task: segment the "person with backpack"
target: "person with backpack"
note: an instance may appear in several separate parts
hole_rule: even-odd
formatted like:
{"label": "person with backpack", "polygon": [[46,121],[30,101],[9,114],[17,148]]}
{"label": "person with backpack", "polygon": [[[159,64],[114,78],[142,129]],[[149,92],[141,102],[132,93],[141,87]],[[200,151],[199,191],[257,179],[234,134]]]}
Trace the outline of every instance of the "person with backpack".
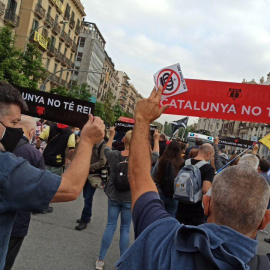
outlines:
{"label": "person with backpack", "polygon": [[123,141],[125,147],[124,151],[112,150],[112,145],[115,134],[115,126],[110,129],[110,135],[108,143],[104,150],[105,156],[110,167],[110,177],[104,189],[105,192],[108,197],[108,218],[106,228],[102,239],[100,251],[98,260],[96,262],[96,269],[103,269],[105,257],[113,238],[114,233],[116,229],[119,215],[121,212],[120,241],[120,253],[122,256],[129,246],[129,234],[131,222],[131,195],[130,188],[127,176],[128,176],[128,170],[129,148],[132,136],[132,131],[128,131],[124,136]]}
{"label": "person with backpack", "polygon": [[255,170],[249,166],[243,165],[233,166],[225,169],[214,177],[211,196],[204,195],[203,201],[205,214],[208,216],[207,223],[199,226],[188,226],[181,224],[167,213],[162,202],[159,197],[158,191],[149,171],[151,164],[150,153],[144,150],[149,147],[149,137],[148,125],[159,117],[170,106],[169,104],[159,107],[163,88],[159,86],[158,91],[154,88],[149,98],[138,101],[135,110],[135,124],[130,148],[129,165],[129,180],[132,196],[132,215],[136,240],[120,259],[115,264],[117,270],[133,270],[142,269],[153,270],[160,269],[217,270],[248,270],[264,270],[269,269],[269,262],[267,256],[256,256],[258,244],[256,237],[259,230],[263,230],[270,221],[270,210],[266,210],[269,199],[269,187],[267,181]]}
{"label": "person with backpack", "polygon": [[173,140],[168,146],[161,157],[156,163],[153,169],[152,174],[153,179],[157,185],[158,190],[160,197],[164,204],[166,211],[173,217],[175,217],[178,202],[173,198],[174,190],[174,181],[180,169],[180,167],[184,161],[181,154],[182,154],[181,144]]}
{"label": "person with backpack", "polygon": [[102,183],[102,172],[105,168],[107,161],[106,156],[105,158],[104,150],[106,146],[106,142],[103,138],[103,140],[94,146],[92,153],[90,167],[90,172],[88,178],[85,183],[83,190],[84,203],[84,207],[80,219],[77,219],[77,223],[79,223],[75,228],[76,230],[81,231],[87,228],[87,225],[90,223],[92,215],[92,209],[93,199],[96,189],[100,187]]}
{"label": "person with backpack", "polygon": [[211,144],[206,143],[199,147],[198,155],[193,159],[189,159],[185,161],[182,165],[179,173],[176,178],[175,183],[175,191],[174,198],[178,201],[178,205],[176,215],[176,219],[181,223],[188,225],[192,225],[197,226],[205,223],[205,217],[204,212],[202,206],[202,195],[207,193],[210,188],[215,175],[215,169],[209,163],[214,155],[214,150]]}

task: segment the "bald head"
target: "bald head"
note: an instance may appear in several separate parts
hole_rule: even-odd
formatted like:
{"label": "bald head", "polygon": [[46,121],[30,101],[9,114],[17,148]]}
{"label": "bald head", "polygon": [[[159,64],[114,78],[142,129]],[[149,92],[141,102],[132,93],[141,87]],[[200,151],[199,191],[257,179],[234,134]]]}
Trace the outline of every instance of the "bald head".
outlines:
{"label": "bald head", "polygon": [[34,135],[36,131],[36,122],[34,118],[29,116],[23,115],[22,115],[20,124],[23,129],[25,137],[26,136],[30,141]]}
{"label": "bald head", "polygon": [[208,143],[206,143],[201,146],[200,145],[199,151],[197,157],[199,159],[207,161],[210,161],[211,159],[214,155],[214,149],[212,145]]}

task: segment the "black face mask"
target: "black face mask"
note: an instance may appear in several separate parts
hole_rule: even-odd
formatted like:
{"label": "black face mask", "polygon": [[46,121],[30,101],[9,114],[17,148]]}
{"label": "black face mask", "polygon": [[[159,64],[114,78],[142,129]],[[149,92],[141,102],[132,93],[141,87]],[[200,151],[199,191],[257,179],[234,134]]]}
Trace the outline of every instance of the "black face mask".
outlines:
{"label": "black face mask", "polygon": [[4,135],[0,141],[1,143],[4,147],[6,151],[13,152],[16,146],[22,137],[24,133],[22,129],[23,128],[14,128],[6,127],[0,120],[0,122],[5,128]]}

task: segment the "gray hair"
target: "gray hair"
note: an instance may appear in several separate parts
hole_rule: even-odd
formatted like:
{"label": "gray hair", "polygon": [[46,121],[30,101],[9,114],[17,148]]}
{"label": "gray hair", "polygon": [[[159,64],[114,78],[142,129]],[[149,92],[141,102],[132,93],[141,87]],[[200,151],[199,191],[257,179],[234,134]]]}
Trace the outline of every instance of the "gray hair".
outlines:
{"label": "gray hair", "polygon": [[255,170],[251,167],[246,165],[236,165],[228,168],[217,174],[213,182],[212,188],[213,210],[215,221],[218,224],[227,226],[245,235],[250,235],[256,231],[262,221],[269,202],[269,186],[266,180]]}
{"label": "gray hair", "polygon": [[36,122],[34,118],[29,116],[23,115],[22,114],[20,125],[27,131],[36,130]]}
{"label": "gray hair", "polygon": [[255,155],[251,154],[247,154],[241,157],[239,162],[238,165],[245,165],[250,166],[256,170],[258,169],[259,164],[259,160]]}

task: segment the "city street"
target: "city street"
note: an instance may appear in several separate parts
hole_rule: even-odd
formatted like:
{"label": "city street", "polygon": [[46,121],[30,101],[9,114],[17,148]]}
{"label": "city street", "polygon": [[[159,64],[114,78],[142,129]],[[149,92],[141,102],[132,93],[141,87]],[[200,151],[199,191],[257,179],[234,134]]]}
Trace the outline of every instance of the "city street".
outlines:
{"label": "city street", "polygon": [[[107,211],[107,198],[102,189],[98,189],[94,197],[94,206],[92,220],[86,230],[79,232],[75,230],[76,220],[80,215],[83,205],[83,200],[82,195],[76,202],[54,204],[54,213],[43,215],[41,214],[32,216],[29,233],[24,242],[14,267],[14,270],[32,270],[36,269],[41,270],[49,269],[58,270],[62,269],[69,270],[79,269],[84,270],[90,270],[95,269],[94,263],[98,257],[101,240],[106,225]],[[118,246],[119,240],[119,229],[117,229],[113,242],[107,254],[104,270],[110,270],[115,269],[114,264],[119,256],[119,250]],[[270,236],[259,232],[259,254],[266,254],[270,249],[270,245],[264,242],[263,238]],[[130,238],[133,239],[133,228],[131,228]],[[267,230],[270,232],[270,225]]]}

